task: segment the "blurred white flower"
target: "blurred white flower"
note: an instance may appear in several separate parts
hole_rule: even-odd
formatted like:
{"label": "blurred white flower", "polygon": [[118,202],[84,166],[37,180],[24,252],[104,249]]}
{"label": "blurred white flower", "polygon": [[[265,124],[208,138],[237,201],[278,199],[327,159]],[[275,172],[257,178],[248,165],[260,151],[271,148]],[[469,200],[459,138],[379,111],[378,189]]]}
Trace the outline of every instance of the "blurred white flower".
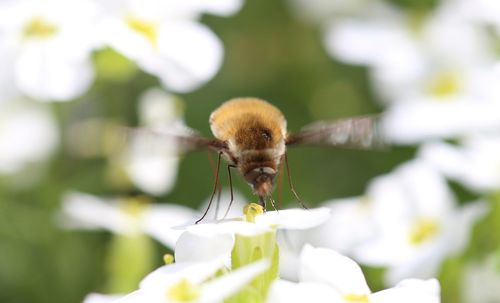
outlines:
{"label": "blurred white flower", "polygon": [[298,279],[297,264],[300,253],[305,244],[309,244],[319,247],[329,248],[346,255],[351,254],[355,248],[371,237],[374,233],[371,201],[366,197],[357,197],[353,198],[337,199],[322,203],[322,207],[330,209],[330,215],[327,221],[312,228],[301,230],[286,230],[278,234],[280,245],[280,276],[288,280],[292,280],[296,281]]}
{"label": "blurred white flower", "polygon": [[500,297],[500,291],[499,287],[500,283],[500,264],[498,255],[492,255],[481,262],[476,262],[472,264],[466,265],[462,282],[463,288],[463,297],[465,303],[490,303],[497,302]]}
{"label": "blurred white flower", "polygon": [[215,277],[216,272],[223,267],[220,263],[216,262],[180,263],[176,263],[159,268],[147,276],[143,279],[138,290],[117,301],[117,303],[148,302],[154,303],[169,302],[202,302],[207,303],[214,302],[221,302],[226,298],[237,292],[252,281],[255,277],[269,268],[269,261],[265,260],[261,260],[240,268],[218,277]]}
{"label": "blurred white flower", "polygon": [[102,33],[104,42],[124,55],[135,61],[143,70],[159,77],[162,83],[168,89],[180,92],[192,91],[213,77],[221,65],[223,54],[223,49],[220,41],[209,28],[197,21],[199,15],[204,12],[226,15],[233,13],[241,6],[241,1],[232,0],[204,1],[195,0],[183,1],[173,1],[149,0],[145,1],[133,0],[108,2],[108,14],[102,25]]}
{"label": "blurred white flower", "polygon": [[94,293],[92,293],[87,295],[84,299],[83,303],[111,303],[116,301],[124,296],[125,295],[109,295]]}
{"label": "blurred white flower", "polygon": [[424,91],[419,95],[400,100],[389,107],[384,116],[382,123],[382,130],[387,138],[394,142],[406,144],[411,143],[416,143],[427,140],[441,138],[459,138],[464,135],[472,132],[491,133],[500,133],[500,92],[498,84],[500,80],[500,65],[496,64],[490,68],[470,70],[461,74],[445,74],[437,75],[436,84],[444,89],[451,89],[445,95],[431,94]]}
{"label": "blurred white flower", "polygon": [[390,105],[386,112],[382,126],[385,134],[393,142],[407,144],[435,138],[454,138],[470,130],[487,131],[500,130],[500,91],[497,84],[500,79],[500,73],[493,41],[485,29],[456,13],[459,1],[445,1],[429,15],[416,15],[389,8],[382,12],[378,11],[364,18],[338,18],[327,27],[325,38],[326,47],[332,56],[344,62],[368,66],[374,88],[384,102]]}
{"label": "blurred white flower", "polygon": [[192,220],[197,214],[197,212],[189,208],[183,206],[171,204],[148,204],[132,198],[128,199],[105,199],[90,195],[76,192],[65,194],[63,200],[61,214],[61,223],[66,227],[70,228],[93,229],[104,229],[114,233],[123,234],[146,233],[168,247],[173,249],[178,238],[183,231],[173,228]]}
{"label": "blurred white flower", "polygon": [[0,47],[7,50],[0,50],[1,54],[10,54],[6,56],[0,56],[2,66],[0,79],[6,78],[13,82],[18,89],[26,95],[35,99],[50,101],[64,101],[77,97],[85,92],[92,83],[94,75],[90,59],[90,53],[95,46],[95,24],[97,13],[97,8],[92,1],[75,0],[70,2],[62,0],[22,0],[18,1],[3,1],[0,5]]}
{"label": "blurred white flower", "polygon": [[284,280],[276,280],[271,287],[268,299],[268,303],[289,302],[371,302],[375,303],[418,302],[440,302],[439,286],[438,280],[433,279],[425,281],[415,279],[402,281],[394,288],[388,289],[374,293],[370,291],[360,267],[352,260],[332,250],[324,248],[314,248],[307,244],[302,251],[299,264],[299,283],[295,283]]}
{"label": "blurred white flower", "polygon": [[17,171],[32,163],[40,162],[48,159],[57,146],[59,140],[56,122],[50,110],[40,105],[24,100],[16,101],[0,102],[0,173],[12,173]]}
{"label": "blurred white flower", "polygon": [[447,143],[439,142],[428,143],[421,148],[420,152],[421,156],[434,166],[448,178],[455,180],[476,191],[483,192],[491,192],[500,188],[500,136],[496,135],[489,136],[485,135],[475,135],[464,138],[461,142],[461,146],[452,145]]}
{"label": "blurred white flower", "polygon": [[460,89],[462,72],[491,64],[496,58],[490,39],[484,30],[458,17],[454,12],[454,7],[448,1],[427,16],[417,16],[405,13],[394,8],[388,8],[381,15],[376,14],[361,20],[347,18],[336,20],[327,27],[325,42],[327,49],[333,57],[350,64],[361,64],[371,67],[371,75],[376,89],[386,101],[391,102],[410,97],[414,97],[426,92],[437,97],[453,94]]}
{"label": "blurred white flower", "polygon": [[374,226],[375,234],[367,241],[357,247],[353,254],[354,259],[366,265],[389,267],[386,273],[386,284],[393,285],[405,278],[430,278],[437,274],[440,264],[445,258],[462,250],[468,242],[469,234],[473,224],[488,210],[485,202],[472,202],[462,207],[457,206],[453,196],[444,179],[431,165],[420,159],[417,159],[402,165],[390,174],[376,178],[369,187],[367,192],[372,201]]}
{"label": "blurred white flower", "polygon": [[142,94],[139,101],[139,119],[141,126],[148,128],[143,131],[140,130],[133,136],[122,156],[117,158],[121,163],[131,181],[140,189],[151,194],[161,194],[169,191],[175,184],[178,170],[179,158],[179,151],[173,139],[167,135],[163,137],[158,135],[148,133],[148,129],[159,134],[163,131],[173,131],[183,126],[182,112],[180,101],[158,88],[152,88]]}

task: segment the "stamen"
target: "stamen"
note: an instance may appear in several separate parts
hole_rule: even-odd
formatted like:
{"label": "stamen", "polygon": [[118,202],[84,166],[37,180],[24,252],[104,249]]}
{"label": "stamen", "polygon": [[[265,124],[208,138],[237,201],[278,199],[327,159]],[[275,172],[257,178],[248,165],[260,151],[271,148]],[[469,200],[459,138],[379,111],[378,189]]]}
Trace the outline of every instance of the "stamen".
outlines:
{"label": "stamen", "polygon": [[255,217],[264,213],[264,208],[260,205],[256,203],[249,203],[249,204],[245,206],[243,212],[245,216],[247,222],[255,223]]}
{"label": "stamen", "polygon": [[174,256],[171,254],[165,254],[163,257],[163,258],[165,265],[169,265],[173,263],[174,263]]}
{"label": "stamen", "polygon": [[51,36],[55,34],[58,30],[56,26],[47,21],[40,17],[33,17],[26,25],[24,28],[24,36],[28,38],[46,38]]}
{"label": "stamen", "polygon": [[439,229],[439,224],[435,219],[424,218],[417,221],[412,227],[410,231],[409,238],[410,243],[414,245],[418,245],[422,243],[436,235]]}
{"label": "stamen", "polygon": [[168,289],[167,294],[167,298],[170,300],[180,302],[188,302],[196,300],[200,297],[200,288],[190,282],[185,278],[183,278],[177,283]]}
{"label": "stamen", "polygon": [[135,31],[142,35],[146,37],[146,38],[152,45],[156,47],[157,45],[157,27],[154,23],[132,16],[128,16],[127,15],[126,20],[127,25]]}

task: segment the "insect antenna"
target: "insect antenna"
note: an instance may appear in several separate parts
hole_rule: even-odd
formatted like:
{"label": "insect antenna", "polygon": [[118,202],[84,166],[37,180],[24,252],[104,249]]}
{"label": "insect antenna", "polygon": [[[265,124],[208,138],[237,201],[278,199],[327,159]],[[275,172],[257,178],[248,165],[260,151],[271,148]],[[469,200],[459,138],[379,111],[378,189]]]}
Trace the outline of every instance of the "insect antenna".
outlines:
{"label": "insect antenna", "polygon": [[225,219],[228,214],[229,211],[232,205],[234,199],[233,192],[232,180],[231,169],[232,168],[237,167],[233,165],[228,165],[227,168],[229,178],[230,192],[230,201],[227,209],[224,215],[223,219]]}
{"label": "insect antenna", "polygon": [[289,167],[287,154],[285,151],[284,158],[287,171],[287,175],[290,188],[295,197],[302,208],[307,209],[309,208],[302,202],[295,190],[291,179],[291,175]]}
{"label": "insect antenna", "polygon": [[270,196],[269,197],[269,198],[271,202],[271,204],[273,208],[276,212],[279,212],[277,208],[276,207],[274,199]]}
{"label": "insect antenna", "polygon": [[221,158],[222,152],[219,152],[218,155],[217,165],[216,169],[215,178],[215,182],[211,196],[207,207],[204,213],[201,218],[196,221],[195,224],[197,224],[204,219],[208,212],[213,201],[213,199],[217,190],[218,185],[219,181],[219,173]]}

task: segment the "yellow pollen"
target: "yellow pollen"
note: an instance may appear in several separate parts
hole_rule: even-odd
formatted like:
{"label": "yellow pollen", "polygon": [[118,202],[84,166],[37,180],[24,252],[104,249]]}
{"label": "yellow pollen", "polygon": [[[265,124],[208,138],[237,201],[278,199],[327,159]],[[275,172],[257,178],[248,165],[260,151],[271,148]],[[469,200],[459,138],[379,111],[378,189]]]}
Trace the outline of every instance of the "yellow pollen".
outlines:
{"label": "yellow pollen", "polygon": [[130,215],[135,217],[139,217],[143,212],[145,208],[145,206],[149,204],[149,199],[145,196],[137,196],[135,197],[130,197],[123,199],[124,204],[123,205],[125,212]]}
{"label": "yellow pollen", "polygon": [[263,214],[264,210],[262,206],[256,203],[249,203],[244,207],[243,212],[245,216],[247,222],[250,222],[254,223],[255,222],[255,218],[258,214],[259,215]]}
{"label": "yellow pollen", "polygon": [[166,265],[170,265],[170,264],[174,263],[174,256],[171,254],[165,254],[163,257],[164,262]]}
{"label": "yellow pollen", "polygon": [[40,17],[33,17],[26,25],[24,28],[24,36],[28,38],[45,38],[49,37],[53,35],[57,32],[57,27]]}
{"label": "yellow pollen", "polygon": [[439,97],[447,97],[456,94],[460,91],[461,85],[461,80],[458,74],[453,72],[445,72],[435,75],[429,84],[429,88],[428,89],[432,95]]}
{"label": "yellow pollen", "polygon": [[417,220],[411,229],[409,235],[409,240],[411,244],[416,245],[420,244],[425,241],[431,238],[437,234],[439,227],[437,220],[423,218],[425,219]]}
{"label": "yellow pollen", "polygon": [[148,41],[155,47],[157,46],[157,26],[152,22],[147,21],[142,19],[131,16],[127,16],[129,17],[126,17],[126,21],[127,25],[135,31],[144,36],[145,36]]}
{"label": "yellow pollen", "polygon": [[167,298],[173,301],[182,302],[188,302],[196,300],[200,297],[200,289],[198,286],[194,285],[185,278],[183,278],[178,282],[167,290]]}
{"label": "yellow pollen", "polygon": [[368,303],[370,302],[369,298],[367,294],[347,294],[343,296],[343,299],[348,302],[357,303]]}

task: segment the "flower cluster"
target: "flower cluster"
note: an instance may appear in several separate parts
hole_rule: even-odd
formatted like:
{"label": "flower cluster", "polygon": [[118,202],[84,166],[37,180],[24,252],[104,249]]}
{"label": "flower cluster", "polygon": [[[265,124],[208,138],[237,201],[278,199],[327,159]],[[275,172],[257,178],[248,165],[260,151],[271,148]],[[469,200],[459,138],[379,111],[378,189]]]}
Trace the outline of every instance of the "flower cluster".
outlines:
{"label": "flower cluster", "polygon": [[[228,16],[237,12],[243,4],[242,0],[203,1],[195,0],[107,1],[79,0],[70,2],[61,0],[22,0],[0,2],[0,81],[0,145],[5,152],[0,157],[0,174],[10,174],[23,169],[26,164],[37,163],[47,159],[57,147],[58,141],[57,123],[47,104],[35,104],[39,101],[69,101],[84,96],[92,86],[96,77],[111,78],[125,82],[137,68],[158,78],[163,90],[184,93],[198,88],[212,78],[220,68],[223,56],[222,42],[209,28],[200,22],[201,16],[205,14]],[[171,157],[153,157],[145,163],[143,154],[133,152],[123,156],[130,160],[123,169],[127,171],[133,183],[151,193],[165,192],[174,184],[176,160]],[[158,90],[144,94],[143,99],[173,99],[172,95],[163,98]],[[169,100],[145,106],[156,106],[157,114],[168,111]],[[83,139],[80,144],[86,152],[93,145]],[[153,165],[157,166],[155,172],[144,172]],[[148,126],[157,122],[146,121]]]}
{"label": "flower cluster", "polygon": [[[466,249],[474,224],[496,209],[497,199],[491,195],[500,190],[499,159],[500,111],[500,60],[496,46],[500,37],[499,25],[500,13],[498,4],[494,1],[449,0],[439,1],[432,5],[428,3],[400,5],[390,1],[317,1],[309,8],[309,1],[291,0],[292,6],[301,17],[321,25],[325,49],[332,58],[341,62],[366,68],[371,86],[384,110],[381,127],[386,139],[394,145],[416,146],[417,151],[415,159],[401,165],[389,174],[373,179],[362,197],[325,202],[331,208],[333,215],[328,223],[313,232],[298,234],[290,253],[296,257],[298,248],[306,242],[337,249],[348,254],[363,264],[388,268],[385,273],[386,283],[393,285],[402,278],[411,277],[429,278],[438,275],[446,258],[459,255]],[[459,203],[448,183],[454,183],[474,197]],[[464,293],[490,293],[486,290],[468,290],[469,282],[464,282]],[[490,298],[477,296],[469,302],[489,302]],[[353,231],[348,237],[339,230]],[[466,270],[464,281],[468,281]],[[490,290],[498,296],[497,290]]]}
{"label": "flower cluster", "polygon": [[166,265],[152,272],[141,281],[139,289],[122,297],[91,294],[86,298],[85,303],[106,302],[282,302],[301,302],[308,299],[318,302],[439,302],[439,285],[436,279],[424,280],[410,279],[401,281],[396,287],[372,293],[366,282],[360,267],[352,260],[330,249],[324,248],[317,248],[307,245],[302,249],[298,263],[293,265],[299,272],[299,282],[278,278],[281,260],[279,256],[280,242],[277,237],[277,230],[306,230],[325,222],[329,216],[329,211],[326,207],[310,210],[286,210],[263,213],[263,208],[255,204],[250,204],[245,207],[244,216],[217,222],[187,226],[178,239],[175,246],[175,259],[170,255],[165,256]]}

